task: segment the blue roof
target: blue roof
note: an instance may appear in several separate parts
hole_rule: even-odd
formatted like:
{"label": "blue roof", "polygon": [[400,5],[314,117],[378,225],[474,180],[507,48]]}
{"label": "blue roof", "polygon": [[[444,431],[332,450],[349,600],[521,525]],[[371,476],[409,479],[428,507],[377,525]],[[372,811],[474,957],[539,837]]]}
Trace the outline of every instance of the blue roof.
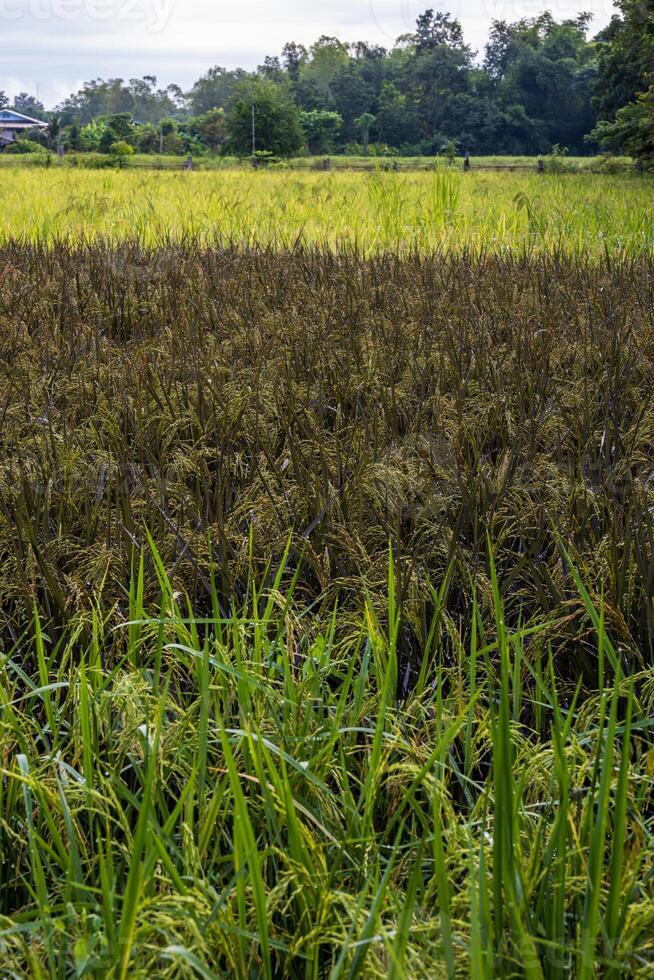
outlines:
{"label": "blue roof", "polygon": [[0,110],[0,123],[30,124],[37,125],[47,125],[42,120],[38,120],[10,109]]}

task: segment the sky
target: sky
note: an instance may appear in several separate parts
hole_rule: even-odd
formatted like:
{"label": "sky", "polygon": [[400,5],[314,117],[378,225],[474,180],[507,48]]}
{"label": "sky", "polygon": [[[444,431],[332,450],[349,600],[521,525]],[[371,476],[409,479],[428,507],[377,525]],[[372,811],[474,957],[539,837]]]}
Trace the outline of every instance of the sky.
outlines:
{"label": "sky", "polygon": [[262,62],[266,54],[279,54],[284,43],[291,40],[309,45],[324,33],[347,41],[363,40],[391,47],[395,38],[412,30],[417,16],[427,7],[452,14],[462,22],[467,42],[482,52],[491,19],[513,20],[534,16],[548,8],[558,20],[574,16],[582,9],[594,14],[593,30],[606,25],[613,11],[611,0],[377,0],[169,0],[0,0],[0,89],[13,96],[22,90],[39,97],[49,109],[92,78],[156,76],[162,86],[175,82],[186,89],[212,65],[252,69]]}

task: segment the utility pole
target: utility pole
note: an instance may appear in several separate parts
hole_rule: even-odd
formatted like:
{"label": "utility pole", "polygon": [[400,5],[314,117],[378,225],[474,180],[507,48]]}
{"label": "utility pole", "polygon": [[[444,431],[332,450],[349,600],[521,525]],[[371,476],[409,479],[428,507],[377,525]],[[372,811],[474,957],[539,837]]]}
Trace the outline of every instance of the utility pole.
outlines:
{"label": "utility pole", "polygon": [[160,146],[159,151],[161,156],[163,153],[163,143],[164,139],[163,130],[163,121],[164,120],[160,121],[160,142],[159,140]]}
{"label": "utility pole", "polygon": [[255,106],[256,105],[252,104],[252,155],[254,159],[256,155],[256,127],[255,110]]}

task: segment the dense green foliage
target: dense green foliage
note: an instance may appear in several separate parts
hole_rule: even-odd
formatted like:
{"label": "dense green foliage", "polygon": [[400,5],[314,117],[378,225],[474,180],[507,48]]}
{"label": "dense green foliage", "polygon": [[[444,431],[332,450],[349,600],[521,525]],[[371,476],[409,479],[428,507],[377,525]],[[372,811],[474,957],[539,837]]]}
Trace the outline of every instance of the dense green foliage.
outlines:
{"label": "dense green foliage", "polygon": [[248,156],[259,150],[278,156],[294,156],[301,150],[306,140],[297,110],[290,97],[284,98],[271,82],[260,80],[245,83],[239,89],[231,110],[228,145],[229,151],[238,156]]}
{"label": "dense green foliage", "polygon": [[596,97],[601,119],[612,119],[621,108],[634,100],[636,96],[647,88],[649,80],[654,73],[654,0],[617,0],[616,5],[620,12],[614,16],[608,28],[599,35],[599,75],[596,90]]}
{"label": "dense green foliage", "polygon": [[0,249],[0,816],[0,948],[8,976],[223,977],[540,977],[649,976],[653,967],[653,613],[654,263],[644,255],[595,261],[548,256],[388,254],[364,261],[356,252],[204,248],[190,240],[165,247],[5,243]]}
{"label": "dense green foliage", "polygon": [[638,94],[634,100],[619,110],[614,121],[610,123],[600,123],[595,132],[599,141],[604,148],[626,153],[633,157],[645,169],[654,169],[654,83],[644,92]]}
{"label": "dense green foliage", "polygon": [[[484,53],[476,53],[465,42],[459,22],[446,14],[429,10],[418,17],[415,31],[399,38],[391,51],[363,42],[350,44],[325,35],[308,49],[294,43],[286,44],[280,57],[268,57],[255,73],[212,67],[184,94],[176,85],[160,89],[155,78],[89,82],[50,114],[54,128],[45,139],[76,149],[105,151],[117,138],[128,138],[136,150],[146,152],[199,153],[221,149],[249,155],[252,143],[247,124],[252,105],[261,113],[259,150],[290,155],[305,143],[312,153],[335,149],[354,153],[372,143],[377,153],[436,154],[453,142],[461,152],[513,154],[547,153],[556,143],[576,153],[591,152],[585,138],[599,118],[591,100],[598,80],[597,45],[586,38],[589,16],[583,15],[557,23],[549,13],[511,23],[494,21]],[[220,108],[225,112],[225,130],[207,135],[208,118]],[[121,132],[126,114],[131,121],[131,133]],[[43,106],[31,105],[33,115],[42,114]],[[20,106],[27,110],[26,97],[19,97]]]}
{"label": "dense green foliage", "polygon": [[597,100],[601,122],[593,134],[603,148],[629,154],[647,168],[654,166],[654,0],[621,0],[618,4],[622,16],[615,16],[603,36],[599,51],[600,69],[597,91]]}

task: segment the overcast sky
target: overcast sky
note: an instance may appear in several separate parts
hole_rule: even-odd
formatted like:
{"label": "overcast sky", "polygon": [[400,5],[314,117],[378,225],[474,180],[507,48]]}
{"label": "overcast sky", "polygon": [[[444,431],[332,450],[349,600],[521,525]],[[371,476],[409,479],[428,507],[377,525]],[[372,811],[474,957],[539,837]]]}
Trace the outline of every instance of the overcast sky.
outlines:
{"label": "overcast sky", "polygon": [[322,34],[334,35],[346,41],[364,40],[390,47],[397,36],[412,30],[417,15],[427,7],[452,13],[462,21],[468,42],[481,51],[492,18],[514,20],[550,9],[558,19],[574,16],[581,8],[595,14],[594,28],[600,29],[612,15],[612,0],[493,0],[291,0],[0,0],[0,89],[12,96],[21,91],[38,94],[48,108],[79,88],[83,81],[98,77],[139,77],[145,74],[155,74],[163,86],[175,81],[186,88],[212,65],[253,68],[268,54],[278,54],[285,41],[292,40],[309,44]]}

